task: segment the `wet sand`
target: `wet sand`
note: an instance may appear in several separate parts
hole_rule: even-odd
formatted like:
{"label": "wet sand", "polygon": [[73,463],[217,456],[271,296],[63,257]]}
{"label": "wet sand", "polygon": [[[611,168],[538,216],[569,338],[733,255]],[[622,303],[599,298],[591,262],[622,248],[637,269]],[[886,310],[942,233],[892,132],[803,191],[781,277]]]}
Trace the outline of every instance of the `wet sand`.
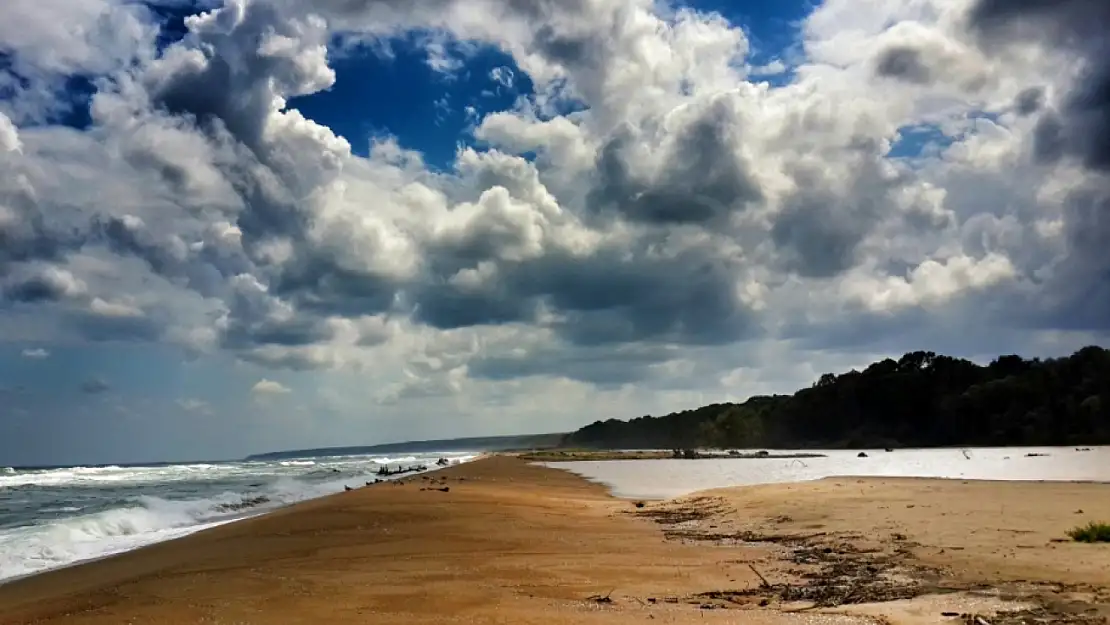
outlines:
{"label": "wet sand", "polygon": [[[1110,488],[1096,485],[944,483],[928,480],[839,480],[715,491],[690,499],[637,507],[568,472],[531,465],[515,457],[491,457],[420,477],[358,489],[117,556],[0,585],[0,623],[137,624],[500,623],[557,625],[563,623],[807,623],[952,622],[939,617],[944,606],[985,613],[1018,606],[1000,603],[988,586],[1007,585],[1006,595],[1046,603],[1050,589],[1046,583],[1018,589],[1015,579],[1061,582],[1060,592],[1098,594],[1110,574],[1110,547],[1051,543],[1067,528],[1090,517],[1110,519]],[[858,536],[900,549],[904,573],[921,577],[925,596],[877,606],[850,596],[846,602],[801,600],[781,588],[825,583],[802,575],[792,543],[762,537],[803,532],[824,534],[811,540],[846,546]]]}

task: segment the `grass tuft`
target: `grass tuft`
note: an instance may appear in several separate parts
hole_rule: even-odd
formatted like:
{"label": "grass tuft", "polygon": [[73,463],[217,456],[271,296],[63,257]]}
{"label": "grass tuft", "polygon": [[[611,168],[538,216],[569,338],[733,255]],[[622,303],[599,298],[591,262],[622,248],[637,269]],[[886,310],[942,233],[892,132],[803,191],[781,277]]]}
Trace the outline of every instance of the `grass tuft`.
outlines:
{"label": "grass tuft", "polygon": [[1110,523],[1092,521],[1086,525],[1077,527],[1067,532],[1067,535],[1075,541],[1080,542],[1092,543],[1103,542],[1110,542]]}

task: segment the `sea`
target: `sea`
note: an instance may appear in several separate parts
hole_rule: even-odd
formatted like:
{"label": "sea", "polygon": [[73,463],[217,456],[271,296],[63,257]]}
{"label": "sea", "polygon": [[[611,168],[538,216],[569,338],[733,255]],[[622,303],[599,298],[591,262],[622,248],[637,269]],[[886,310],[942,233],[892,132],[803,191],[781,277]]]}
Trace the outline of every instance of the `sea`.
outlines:
{"label": "sea", "polygon": [[451,465],[473,459],[477,452],[451,452],[396,456],[368,455],[312,457],[266,461],[214,462],[133,466],[85,466],[24,469],[0,466],[0,582],[138,548],[265,512],[297,502],[343,491],[345,486],[357,487],[376,479],[382,466],[392,469],[424,465],[433,471],[442,457]]}

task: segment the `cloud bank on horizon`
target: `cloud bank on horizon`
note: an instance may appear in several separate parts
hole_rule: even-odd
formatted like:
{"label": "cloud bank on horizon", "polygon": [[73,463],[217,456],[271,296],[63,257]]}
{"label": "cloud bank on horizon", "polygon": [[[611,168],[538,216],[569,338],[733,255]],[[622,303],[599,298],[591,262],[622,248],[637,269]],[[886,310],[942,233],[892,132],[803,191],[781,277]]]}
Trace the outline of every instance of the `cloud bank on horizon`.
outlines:
{"label": "cloud bank on horizon", "polygon": [[[8,0],[0,10],[0,338],[5,410],[0,419],[0,462],[157,455],[197,456],[437,435],[562,430],[608,416],[626,417],[807,385],[820,374],[917,348],[975,357],[1004,352],[1054,356],[1105,338],[1110,327],[1110,104],[1110,5],[1100,0],[824,0],[789,28],[787,45],[769,50],[738,15],[700,3],[617,0]],[[461,82],[477,85],[470,101],[440,97],[423,125],[452,153],[441,161],[380,119],[360,119],[361,111]],[[388,66],[401,51],[418,55],[431,83],[403,75],[361,86],[361,95],[314,117],[302,112],[364,79],[359,60]],[[479,72],[492,54],[504,63]],[[495,93],[506,106],[481,106]]]}

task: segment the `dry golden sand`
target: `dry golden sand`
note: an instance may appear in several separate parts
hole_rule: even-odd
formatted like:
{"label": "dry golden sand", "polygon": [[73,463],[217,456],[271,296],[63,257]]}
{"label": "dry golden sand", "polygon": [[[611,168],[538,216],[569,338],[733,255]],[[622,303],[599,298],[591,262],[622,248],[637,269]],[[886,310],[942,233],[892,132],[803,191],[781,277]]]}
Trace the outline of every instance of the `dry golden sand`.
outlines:
{"label": "dry golden sand", "polygon": [[[1092,545],[1067,541],[1066,531],[1092,520],[1110,522],[1110,485],[1083,483],[1007,482],[918,479],[841,479],[712,491],[707,494],[720,494],[735,511],[732,516],[750,530],[774,528],[779,532],[858,532],[871,541],[890,542],[893,536],[901,533],[918,561],[943,568],[951,578],[971,582],[1035,581],[1048,583],[1081,584],[1110,588],[1110,545]],[[782,524],[783,516],[792,520]]]}
{"label": "dry golden sand", "polygon": [[[696,594],[729,588],[759,594],[761,582],[748,563],[769,575],[791,576],[781,545],[664,538],[668,526],[642,514],[689,503],[653,504],[642,511],[569,473],[506,457],[492,457],[405,481],[404,486],[385,483],[325,498],[114,557],[0,585],[0,623],[133,624],[194,623],[216,624],[449,623],[561,624],[566,623],[824,623],[937,622],[943,606],[958,605],[965,611],[987,610],[994,599],[951,595],[880,606],[852,605],[787,615],[772,597],[766,609],[753,602],[712,602],[728,609],[706,609]],[[1010,485],[924,481],[829,480],[810,484],[725,490],[710,493],[718,505],[714,514],[679,526],[696,531],[745,526],[754,531],[861,532],[882,543],[881,533],[902,532],[920,544],[921,558],[933,566],[953,567],[951,576],[962,584],[1026,578],[1105,586],[1110,554],[1104,546],[1049,544],[1072,524],[1092,516],[1110,519],[1110,488],[1082,485]],[[428,489],[431,479],[449,487],[449,492]],[[589,598],[610,593],[611,602]],[[1090,514],[1073,514],[1081,506]]]}
{"label": "dry golden sand", "polygon": [[[725,550],[754,542],[770,546],[770,551],[752,563],[772,587],[762,594],[787,598],[800,594],[811,603],[834,606],[830,612],[874,615],[893,623],[946,622],[937,618],[943,611],[995,613],[998,607],[980,602],[991,597],[1021,600],[1036,610],[983,619],[991,623],[1101,623],[1110,615],[1110,545],[1074,543],[1067,539],[1066,530],[1091,520],[1110,520],[1110,485],[1100,484],[909,479],[841,478],[809,482],[713,490],[669,502],[648,505],[643,514],[656,518],[673,540],[711,545]],[[731,601],[749,601],[753,598],[742,592]],[[858,603],[881,600],[885,602],[865,606]]]}

